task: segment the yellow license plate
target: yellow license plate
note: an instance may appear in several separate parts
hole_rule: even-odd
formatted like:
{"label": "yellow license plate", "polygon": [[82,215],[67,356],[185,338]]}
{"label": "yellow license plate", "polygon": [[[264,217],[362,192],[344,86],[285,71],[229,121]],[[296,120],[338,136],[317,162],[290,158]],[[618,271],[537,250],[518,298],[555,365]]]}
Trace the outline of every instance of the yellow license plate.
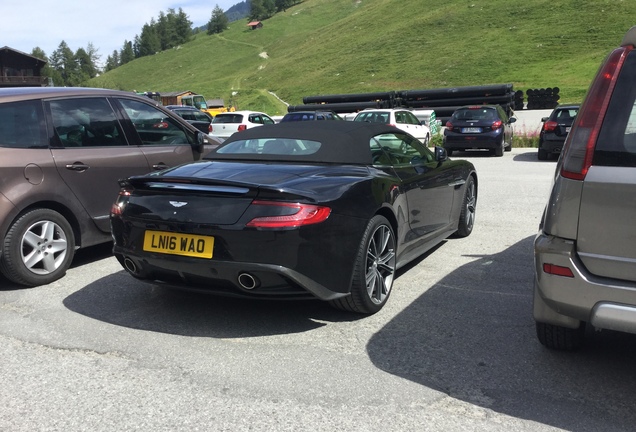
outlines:
{"label": "yellow license plate", "polygon": [[145,232],[143,248],[144,251],[168,254],[202,258],[212,258],[214,243],[214,237],[210,236],[205,236],[155,231],[149,230]]}

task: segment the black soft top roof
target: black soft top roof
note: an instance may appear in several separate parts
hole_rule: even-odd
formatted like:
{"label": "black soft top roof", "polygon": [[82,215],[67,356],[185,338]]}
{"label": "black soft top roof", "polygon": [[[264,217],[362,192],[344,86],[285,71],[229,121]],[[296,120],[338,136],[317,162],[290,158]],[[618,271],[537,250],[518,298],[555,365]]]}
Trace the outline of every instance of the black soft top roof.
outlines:
{"label": "black soft top roof", "polygon": [[[219,147],[207,155],[205,159],[226,160],[238,160],[253,159],[299,162],[315,162],[349,164],[372,164],[370,147],[371,138],[380,134],[391,133],[405,134],[400,129],[384,124],[375,124],[360,122],[342,121],[338,122],[292,122],[254,127],[234,134]],[[267,155],[218,153],[225,145],[236,141],[256,139],[278,139],[276,138],[310,140],[320,142],[321,146],[317,152],[309,155]]]}

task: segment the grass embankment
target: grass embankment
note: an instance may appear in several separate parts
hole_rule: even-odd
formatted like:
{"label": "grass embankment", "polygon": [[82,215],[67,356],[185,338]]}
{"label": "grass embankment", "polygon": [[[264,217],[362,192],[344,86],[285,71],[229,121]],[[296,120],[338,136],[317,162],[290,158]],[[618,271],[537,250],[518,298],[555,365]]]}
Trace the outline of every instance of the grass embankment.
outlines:
{"label": "grass embankment", "polygon": [[286,112],[285,102],[292,105],[301,104],[303,96],[329,94],[437,88],[513,82],[515,90],[552,87],[560,87],[561,103],[575,103],[581,101],[598,66],[610,50],[619,44],[626,30],[634,24],[636,2],[616,0],[569,0],[565,1],[529,0],[514,2],[507,0],[450,0],[443,2],[415,0],[306,0],[300,4],[265,21],[262,29],[250,30],[244,21],[233,22],[221,35],[198,34],[192,41],[180,47],[136,60],[92,80],[89,85],[127,90],[168,92],[190,90],[204,95],[207,99],[220,98],[240,109],[262,110],[272,115],[280,115]]}

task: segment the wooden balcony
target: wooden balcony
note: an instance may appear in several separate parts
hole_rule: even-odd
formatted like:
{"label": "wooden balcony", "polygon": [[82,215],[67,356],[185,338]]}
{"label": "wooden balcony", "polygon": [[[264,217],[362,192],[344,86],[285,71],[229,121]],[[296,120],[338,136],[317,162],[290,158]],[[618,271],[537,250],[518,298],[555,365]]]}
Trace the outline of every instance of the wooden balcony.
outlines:
{"label": "wooden balcony", "polygon": [[0,87],[20,87],[24,86],[28,87],[37,86],[46,86],[48,83],[48,78],[39,76],[0,76]]}

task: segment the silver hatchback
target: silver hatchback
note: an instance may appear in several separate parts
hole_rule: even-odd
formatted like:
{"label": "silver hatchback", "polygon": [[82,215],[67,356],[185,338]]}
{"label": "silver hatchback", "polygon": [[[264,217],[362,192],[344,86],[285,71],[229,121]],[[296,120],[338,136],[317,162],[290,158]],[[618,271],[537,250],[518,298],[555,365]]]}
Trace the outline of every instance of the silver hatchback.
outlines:
{"label": "silver hatchback", "polygon": [[535,266],[534,315],[538,337],[541,343],[550,348],[569,350],[575,349],[583,343],[586,323],[596,328],[636,333],[636,84],[636,26],[626,34],[620,47],[611,52],[602,65],[591,85],[586,98],[567,138],[558,165],[552,190],[534,246]]}

